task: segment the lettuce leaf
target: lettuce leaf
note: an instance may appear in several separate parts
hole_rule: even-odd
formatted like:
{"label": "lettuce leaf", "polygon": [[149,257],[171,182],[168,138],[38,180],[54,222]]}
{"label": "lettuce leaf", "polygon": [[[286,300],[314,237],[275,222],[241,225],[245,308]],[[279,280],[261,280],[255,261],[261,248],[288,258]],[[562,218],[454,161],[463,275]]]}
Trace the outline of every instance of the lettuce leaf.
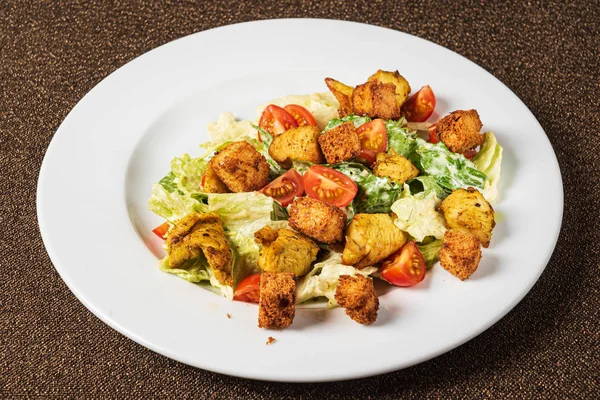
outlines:
{"label": "lettuce leaf", "polygon": [[357,274],[368,276],[377,271],[377,267],[367,267],[359,270],[351,266],[343,265],[340,253],[330,252],[324,260],[315,264],[312,270],[306,275],[299,280],[296,290],[296,303],[302,303],[314,298],[321,297],[326,297],[328,300],[328,307],[335,307],[338,305],[335,299],[335,293],[340,275],[348,275],[353,276]]}
{"label": "lettuce leaf", "polygon": [[356,128],[372,120],[367,116],[359,116],[352,114],[339,118],[335,118],[329,121],[325,128],[324,127],[323,133],[340,125],[346,122],[352,121]]}
{"label": "lettuce leaf", "polygon": [[426,244],[416,244],[422,254],[426,264],[428,270],[435,264],[438,259],[438,255],[443,243],[443,239],[438,239],[430,242]]}
{"label": "lettuce leaf", "polygon": [[388,136],[388,151],[394,149],[399,154],[405,157],[407,157],[415,151],[419,144],[416,140],[417,136],[415,132],[407,127],[405,119],[402,118],[396,121],[390,120],[386,122],[386,129]]}
{"label": "lettuce leaf", "polygon": [[353,202],[354,210],[355,213],[386,213],[390,212],[392,204],[396,201],[402,186],[392,182],[387,177],[377,177],[369,168],[359,163],[347,162],[337,164],[330,167],[341,172],[347,176],[357,184],[359,190]]}
{"label": "lettuce leaf", "polygon": [[409,187],[406,183],[400,197],[390,208],[397,216],[393,223],[401,230],[406,232],[414,238],[417,242],[421,242],[428,236],[433,236],[438,239],[443,238],[446,228],[445,220],[443,216],[437,209],[442,202],[436,195],[434,191],[421,192],[411,196]]}
{"label": "lettuce leaf", "polygon": [[[206,205],[192,197],[185,194],[177,189],[169,191],[164,185],[159,183],[153,185],[152,194],[148,201],[148,206],[151,211],[172,223],[195,211],[205,211]],[[172,190],[172,185],[167,183],[166,187]]]}
{"label": "lettuce leaf", "polygon": [[498,193],[497,185],[500,179],[501,171],[501,166],[503,154],[503,148],[498,144],[494,134],[491,132],[484,133],[484,142],[481,146],[479,152],[474,156],[472,160],[478,170],[484,173],[488,179],[484,182],[483,193],[484,197],[491,203],[497,199]]}

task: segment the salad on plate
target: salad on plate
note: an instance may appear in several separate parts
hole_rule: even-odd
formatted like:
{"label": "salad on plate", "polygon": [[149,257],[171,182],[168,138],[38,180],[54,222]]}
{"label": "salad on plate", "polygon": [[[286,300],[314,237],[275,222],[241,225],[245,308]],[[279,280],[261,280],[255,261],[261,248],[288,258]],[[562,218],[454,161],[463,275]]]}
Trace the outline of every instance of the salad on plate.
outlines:
{"label": "salad on plate", "polygon": [[483,248],[488,248],[495,223],[493,203],[497,198],[503,150],[492,132],[481,133],[482,125],[476,109],[456,110],[434,123],[428,122],[437,103],[432,89],[426,85],[412,95],[409,83],[397,72],[379,70],[355,88],[328,77],[324,80],[330,92],[286,96],[258,107],[256,121],[239,120],[227,112],[207,127],[211,141],[200,145],[205,154],[193,158],[186,154],[171,160],[171,170],[153,186],[148,208],[166,221],[152,231],[164,241],[165,255],[158,268],[194,283],[202,283],[231,300],[258,303],[258,327],[277,330],[292,324],[297,305],[313,299],[326,299],[328,307],[343,307],[347,315],[360,324],[372,324],[377,318],[379,302],[373,278],[402,288],[419,284],[438,260],[442,268],[464,281],[477,269]]}

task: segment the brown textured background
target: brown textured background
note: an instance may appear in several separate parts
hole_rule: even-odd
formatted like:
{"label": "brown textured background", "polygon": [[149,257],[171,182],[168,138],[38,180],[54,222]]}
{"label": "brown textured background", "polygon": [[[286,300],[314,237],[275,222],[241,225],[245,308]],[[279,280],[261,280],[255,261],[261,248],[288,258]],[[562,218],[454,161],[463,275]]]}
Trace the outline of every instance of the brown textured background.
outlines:
{"label": "brown textured background", "polygon": [[[90,4],[83,0],[69,1],[0,1],[0,222],[1,324],[0,397],[47,395],[59,397],[105,397],[324,398],[363,397],[406,398],[597,398],[599,390],[600,250],[600,74],[600,6],[597,0],[572,4],[527,1],[446,3],[361,1],[263,3],[106,1]],[[78,302],[56,273],[44,249],[36,222],[35,193],[40,164],[51,138],[69,111],[94,85],[123,64],[161,44],[198,31],[237,22],[280,17],[317,17],[359,21],[405,31],[445,46],[473,60],[499,78],[527,104],[548,134],[560,163],[565,187],[565,208],[562,232],[548,267],[531,292],[511,313],[483,334],[455,350],[430,361],[402,371],[362,380],[324,384],[282,384],[243,380],[194,369],[151,352],[104,325]]]}

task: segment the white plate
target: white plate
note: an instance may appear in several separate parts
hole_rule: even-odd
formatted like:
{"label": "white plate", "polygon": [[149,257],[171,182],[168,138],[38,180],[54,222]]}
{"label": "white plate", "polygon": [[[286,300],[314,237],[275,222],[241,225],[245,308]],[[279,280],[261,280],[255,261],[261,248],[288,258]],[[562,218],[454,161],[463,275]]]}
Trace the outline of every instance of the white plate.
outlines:
{"label": "white plate", "polygon": [[[104,322],[133,340],[157,352],[190,365],[235,376],[278,381],[327,381],[369,376],[410,366],[451,350],[485,330],[511,310],[530,289],[544,269],[556,243],[563,213],[562,183],[557,161],[546,135],[526,106],[496,78],[466,59],[435,44],[401,32],[349,22],[317,20],[270,20],[228,26],[194,34],[160,47],[128,63],[101,82],[77,104],[59,128],[46,153],[38,183],[38,217],[43,240],[57,271],[80,301]],[[501,186],[502,197],[495,207],[500,218],[491,242],[474,276],[462,283],[437,265],[415,288],[389,290],[381,296],[380,316],[373,326],[363,326],[351,321],[340,309],[329,311],[299,310],[292,326],[279,332],[257,329],[257,308],[253,305],[228,301],[200,287],[158,270],[156,265],[160,244],[150,231],[162,220],[148,211],[146,205],[152,184],[168,172],[171,157],[185,153],[199,154],[198,144],[208,139],[204,128],[224,110],[245,118],[254,118],[255,106],[285,94],[303,94],[326,90],[323,79],[329,75],[349,84],[359,84],[378,68],[401,71],[415,89],[429,83],[439,99],[434,119],[456,109],[477,108],[486,131],[494,131],[505,150]],[[275,344],[264,345],[269,335],[276,338]]]}

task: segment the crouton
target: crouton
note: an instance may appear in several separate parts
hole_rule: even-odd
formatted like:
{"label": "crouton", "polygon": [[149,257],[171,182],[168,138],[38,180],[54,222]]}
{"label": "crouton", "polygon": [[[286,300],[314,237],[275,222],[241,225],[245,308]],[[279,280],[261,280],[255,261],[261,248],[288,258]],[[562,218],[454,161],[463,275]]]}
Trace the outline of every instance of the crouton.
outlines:
{"label": "crouton", "polygon": [[169,267],[174,268],[179,267],[187,261],[196,258],[203,252],[209,265],[213,270],[218,281],[222,284],[231,285],[232,252],[225,236],[221,217],[215,213],[201,213],[195,212],[175,222],[174,226],[168,232],[165,244],[169,260]]}
{"label": "crouton", "polygon": [[340,275],[338,284],[336,288],[335,298],[339,305],[345,309],[346,314],[355,321],[361,324],[371,324],[375,322],[378,315],[379,301],[372,280],[359,274],[354,276],[344,275]]}
{"label": "crouton", "polygon": [[460,232],[453,230],[449,230],[445,233],[443,243],[438,255],[438,258],[442,267],[462,280],[467,279],[477,269],[481,256],[480,241],[475,237],[467,233]]}
{"label": "crouton", "polygon": [[255,233],[255,240],[262,245],[258,261],[258,265],[263,271],[272,273],[279,272],[293,273],[294,276],[299,277],[305,275],[309,270],[313,261],[315,261],[319,248],[313,241],[294,231],[287,229],[279,229],[275,231],[268,226],[266,226]]}
{"label": "crouton", "polygon": [[325,82],[330,91],[331,91],[338,101],[340,105],[338,111],[339,116],[342,117],[352,113],[352,95],[354,88],[346,85],[338,81],[331,78],[325,78]]}
{"label": "crouton", "polygon": [[295,300],[296,282],[292,273],[262,273],[260,278],[259,299],[259,306],[258,325],[260,328],[273,329],[285,328],[292,324],[295,313]]}
{"label": "crouton", "polygon": [[489,246],[493,228],[495,227],[494,210],[490,204],[477,189],[470,187],[466,189],[459,189],[455,190],[441,203],[440,210],[444,215],[448,228],[471,234],[479,239],[485,249]]}
{"label": "crouton", "polygon": [[232,142],[222,150],[216,154],[212,160],[212,168],[218,177],[231,192],[250,192],[260,189],[267,184],[270,170],[269,165],[264,157],[250,144],[246,141]]}
{"label": "crouton", "polygon": [[319,144],[328,164],[336,164],[359,156],[361,149],[360,141],[353,122],[349,121],[327,131],[321,135],[318,139]]}
{"label": "crouton", "polygon": [[387,177],[392,181],[401,184],[419,175],[419,170],[407,159],[403,156],[396,153],[395,149],[391,149],[389,153],[378,153],[376,156],[375,162],[372,169],[375,174],[380,177]]}
{"label": "crouton", "polygon": [[319,146],[318,139],[321,130],[315,126],[302,126],[290,129],[275,137],[272,141],[269,147],[269,153],[274,160],[281,164],[286,168],[290,168],[292,160],[309,162],[315,164],[320,164],[324,163],[324,157]]}
{"label": "crouton", "polygon": [[224,183],[219,179],[211,165],[213,160],[211,159],[208,163],[207,167],[204,174],[202,182],[203,190],[206,193],[229,193],[230,191]]}
{"label": "crouton", "polygon": [[358,115],[366,115],[373,118],[394,119],[401,118],[400,110],[396,98],[396,87],[391,83],[382,83],[375,81],[370,81],[356,87],[352,94],[352,102],[353,112]]}
{"label": "crouton", "polygon": [[307,197],[298,197],[292,204],[289,210],[289,224],[291,228],[319,242],[329,244],[342,241],[347,216],[343,210],[337,207],[321,201]]}
{"label": "crouton", "polygon": [[397,71],[392,72],[388,71],[384,71],[380,69],[374,74],[369,77],[367,81],[375,81],[381,83],[392,83],[395,87],[395,95],[398,106],[400,108],[406,100],[411,92],[411,88],[407,80]]}
{"label": "crouton", "polygon": [[343,263],[347,265],[354,265],[355,268],[362,268],[374,265],[382,261],[399,249],[405,244],[407,238],[406,234],[395,225],[391,217],[387,214],[356,214],[346,229],[345,233],[346,241],[342,256]]}
{"label": "crouton", "polygon": [[472,109],[467,111],[459,110],[455,111],[444,117],[438,122],[436,130],[440,139],[452,152],[463,153],[468,150],[476,147],[482,144],[484,140],[484,136],[480,132],[482,125],[478,114],[476,110]]}

